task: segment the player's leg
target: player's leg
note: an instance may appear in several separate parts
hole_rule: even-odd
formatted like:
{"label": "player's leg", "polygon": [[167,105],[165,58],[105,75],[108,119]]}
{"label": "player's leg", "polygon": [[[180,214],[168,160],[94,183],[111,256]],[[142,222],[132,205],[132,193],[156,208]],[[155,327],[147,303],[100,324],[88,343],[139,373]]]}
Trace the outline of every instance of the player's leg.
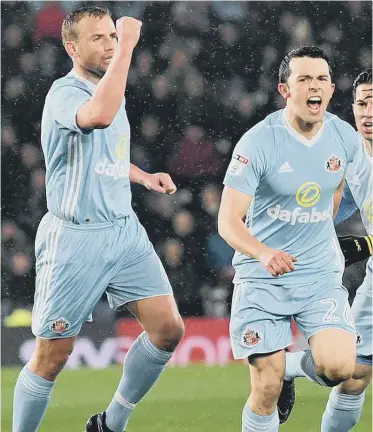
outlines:
{"label": "player's leg", "polygon": [[365,396],[365,390],[371,381],[372,373],[372,298],[362,292],[369,293],[372,281],[368,276],[358,291],[351,308],[353,317],[356,323],[357,339],[357,361],[353,376],[350,380],[343,382],[340,386],[336,387],[331,391],[322,422],[322,432],[349,432],[359,420],[363,407]]}
{"label": "player's leg", "polygon": [[320,284],[319,289],[300,313],[295,318],[297,324],[309,343],[311,350],[304,351],[300,359],[300,367],[307,378],[321,385],[332,387],[351,378],[355,368],[356,356],[356,332],[348,300],[348,293],[346,289],[337,283],[330,287],[324,287]]}
{"label": "player's leg", "polygon": [[[294,404],[294,394],[291,383],[297,377],[306,377],[319,385],[333,387],[351,378],[355,368],[356,352],[356,333],[348,301],[348,291],[335,280],[335,284],[326,287],[321,284],[317,287],[300,287],[298,297],[308,296],[309,300],[304,305],[303,309],[295,317],[296,322],[309,344],[311,348],[300,352],[286,354],[285,380],[282,393],[279,399],[284,406],[278,405],[279,411],[285,413],[284,405],[288,406],[289,410],[284,416],[280,416],[281,424],[286,421]],[[311,288],[316,292],[310,297],[309,292]]]}
{"label": "player's leg", "polygon": [[52,340],[36,338],[36,347],[31,360],[22,370],[17,380],[14,392],[13,415],[13,432],[33,432],[37,430],[49,403],[55,380],[58,374],[63,368],[72,350],[75,338],[55,339],[50,339]]}
{"label": "player's leg", "polygon": [[172,295],[165,295],[132,302],[128,306],[141,323],[144,330],[134,342],[127,353],[124,364],[122,376],[116,392],[106,411],[106,424],[111,431],[116,432],[123,431],[127,425],[132,411],[153,386],[166,367],[184,333],[184,326],[174,299]]}
{"label": "player's leg", "polygon": [[[36,346],[30,362],[24,366],[18,378],[14,393],[13,416],[13,432],[33,432],[37,430],[48,404],[56,377],[66,363],[72,350],[74,341],[83,323],[87,318],[104,291],[108,282],[99,284],[103,268],[105,239],[109,236],[104,234],[95,233],[95,243],[90,233],[67,230],[62,221],[47,214],[40,225],[35,243],[36,259],[36,284],[32,328],[33,332],[37,338]],[[92,252],[99,236],[101,254],[92,257]]]}
{"label": "player's leg", "polygon": [[276,403],[281,390],[285,364],[284,348],[292,343],[292,337],[290,325],[290,317],[285,314],[289,306],[287,302],[283,301],[286,296],[282,287],[262,284],[243,283],[235,286],[232,303],[230,330],[232,349],[235,359],[249,358],[249,364],[251,379],[251,392],[242,412],[242,432],[263,431],[277,432],[280,424],[276,407]]}
{"label": "player's leg", "polygon": [[97,431],[99,420],[109,430],[115,432],[122,432],[126,427],[132,412],[136,405],[152,387],[165,368],[184,332],[184,326],[172,293],[172,289],[159,258],[149,240],[144,229],[139,223],[135,215],[131,215],[126,240],[129,245],[120,270],[110,283],[107,293],[110,305],[116,307],[125,303],[139,321],[144,330],[134,342],[127,353],[124,364],[122,376],[116,392],[106,411],[91,418],[87,424],[87,431]]}
{"label": "player's leg", "polygon": [[281,391],[282,384],[285,365],[285,358],[284,349],[274,353],[249,357],[249,363],[251,382],[251,392],[242,412],[242,432],[266,431],[267,432],[277,432],[279,428],[279,420],[276,408],[276,403]]}
{"label": "player's leg", "polygon": [[322,419],[321,432],[350,432],[354,426],[358,423],[361,415],[365,398],[365,391],[372,379],[372,363],[371,358],[366,360],[371,364],[363,364],[357,363],[354,373],[352,378],[333,388],[329,396],[328,402]]}

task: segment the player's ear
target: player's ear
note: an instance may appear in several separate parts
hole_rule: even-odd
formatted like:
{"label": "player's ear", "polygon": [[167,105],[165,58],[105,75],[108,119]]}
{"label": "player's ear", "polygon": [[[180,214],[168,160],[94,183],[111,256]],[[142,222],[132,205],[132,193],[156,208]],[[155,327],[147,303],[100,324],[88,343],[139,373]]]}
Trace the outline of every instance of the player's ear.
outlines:
{"label": "player's ear", "polygon": [[332,90],[332,96],[335,90],[335,84],[333,83],[331,84]]}
{"label": "player's ear", "polygon": [[290,96],[290,91],[288,85],[285,83],[279,83],[278,86],[278,90],[280,94],[285,98],[283,99],[288,99]]}
{"label": "player's ear", "polygon": [[77,53],[76,47],[73,41],[67,41],[65,44],[65,49],[68,54],[72,59]]}

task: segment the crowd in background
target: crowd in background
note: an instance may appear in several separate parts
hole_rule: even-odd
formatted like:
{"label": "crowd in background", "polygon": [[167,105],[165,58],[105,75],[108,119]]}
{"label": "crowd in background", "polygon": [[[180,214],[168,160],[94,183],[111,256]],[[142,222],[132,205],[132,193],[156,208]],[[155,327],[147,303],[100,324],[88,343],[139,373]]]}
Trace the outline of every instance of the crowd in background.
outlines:
{"label": "crowd in background", "polygon": [[[150,172],[166,171],[171,174],[179,189],[175,196],[164,196],[147,192],[140,185],[133,186],[133,204],[165,266],[182,313],[187,315],[200,314],[223,316],[228,314],[233,272],[231,261],[233,252],[217,234],[216,223],[223,178],[233,147],[243,133],[271,112],[285,106],[277,91],[277,74],[280,61],[290,49],[303,45],[314,44],[325,50],[333,62],[337,89],[329,109],[351,123],[352,82],[360,71],[372,66],[371,25],[371,2],[199,2],[93,2],[111,9],[114,18],[129,14],[143,21],[141,38],[134,54],[126,92],[128,114],[132,129],[131,149],[133,163]],[[38,224],[46,210],[45,187],[45,168],[40,143],[40,122],[45,96],[54,80],[69,72],[72,64],[61,44],[60,30],[63,16],[82,2],[13,2],[1,2],[2,19],[2,300],[9,308],[30,307],[33,301],[34,283],[34,267],[33,244]],[[347,285],[355,286],[363,275],[361,268],[349,270]],[[343,230],[363,232],[356,217],[354,222],[343,225]]]}

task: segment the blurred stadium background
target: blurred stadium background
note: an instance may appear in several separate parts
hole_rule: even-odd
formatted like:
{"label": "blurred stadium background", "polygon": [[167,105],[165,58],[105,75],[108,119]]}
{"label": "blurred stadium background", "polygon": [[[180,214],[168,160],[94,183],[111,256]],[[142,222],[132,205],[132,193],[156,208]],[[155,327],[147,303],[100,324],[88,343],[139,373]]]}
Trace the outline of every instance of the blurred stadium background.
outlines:
{"label": "blurred stadium background", "polygon": [[[127,108],[132,130],[132,162],[151,172],[168,171],[180,189],[175,196],[161,196],[147,192],[141,187],[133,186],[133,204],[166,268],[182,313],[187,320],[187,334],[172,363],[185,365],[202,361],[202,365],[168,371],[134,417],[133,424],[136,431],[238,431],[243,401],[247,394],[247,372],[238,366],[214,367],[231,361],[227,332],[233,273],[231,265],[232,251],[216,233],[216,219],[224,173],[233,147],[243,133],[269,113],[284,106],[276,90],[278,66],[285,53],[299,45],[314,44],[324,49],[333,60],[337,90],[328,110],[351,122],[352,82],[360,71],[372,67],[372,3],[363,1],[337,2],[286,2],[282,1],[262,2],[91,2],[111,9],[114,18],[129,15],[143,20],[142,35],[134,54],[127,90]],[[40,119],[45,96],[53,81],[71,70],[71,62],[61,45],[60,30],[63,16],[83,2],[39,1],[2,1],[1,5],[2,61],[2,237],[1,241],[2,255],[2,367],[18,367],[28,361],[34,342],[29,328],[34,286],[33,244],[39,220],[46,211],[44,182],[45,170],[40,143]],[[111,312],[103,300],[96,309],[95,322],[85,327],[68,365],[70,369],[77,369],[84,365],[103,370],[99,372],[90,370],[70,371],[60,378],[61,386],[56,389],[52,408],[41,430],[56,431],[81,429],[87,415],[104,407],[109,400],[120,374],[119,366],[127,349],[139,330],[125,311]],[[317,431],[328,391],[302,382],[298,405],[293,418],[283,429]],[[3,369],[3,430],[10,431],[11,395],[17,372],[13,369]],[[345,284],[352,291],[363,280],[365,264],[361,264],[346,271]],[[372,431],[370,392],[362,423],[355,431]],[[342,232],[364,232],[357,215],[338,229]],[[295,348],[303,343],[294,328]],[[71,396],[71,385],[83,390]],[[152,413],[144,418],[145,409]]]}

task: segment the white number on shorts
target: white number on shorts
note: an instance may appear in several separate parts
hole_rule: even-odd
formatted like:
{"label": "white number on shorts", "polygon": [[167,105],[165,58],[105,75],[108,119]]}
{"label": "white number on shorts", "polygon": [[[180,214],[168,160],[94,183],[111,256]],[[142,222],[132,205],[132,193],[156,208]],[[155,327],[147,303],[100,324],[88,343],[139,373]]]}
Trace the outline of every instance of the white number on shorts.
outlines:
{"label": "white number on shorts", "polygon": [[355,325],[354,321],[349,304],[347,303],[345,307],[344,313],[345,319],[348,324],[355,329]]}
{"label": "white number on shorts", "polygon": [[338,306],[336,301],[334,300],[336,299],[329,298],[327,299],[320,300],[320,303],[325,304],[329,304],[331,305],[328,311],[324,317],[324,322],[337,322],[339,321],[339,317],[334,316],[334,314]]}

